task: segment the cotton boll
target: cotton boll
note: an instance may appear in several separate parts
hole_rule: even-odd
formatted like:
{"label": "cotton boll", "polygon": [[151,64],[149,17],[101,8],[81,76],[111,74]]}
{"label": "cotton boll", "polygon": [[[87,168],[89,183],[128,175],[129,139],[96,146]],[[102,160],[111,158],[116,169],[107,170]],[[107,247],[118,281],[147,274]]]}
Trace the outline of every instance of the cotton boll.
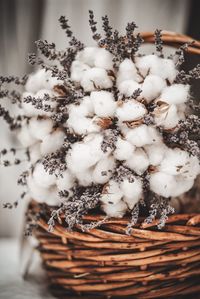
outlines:
{"label": "cotton boll", "polygon": [[85,109],[87,112],[86,116],[87,115],[91,115],[91,117],[94,113],[94,107],[93,102],[91,98],[91,96],[85,96],[82,100],[80,106],[85,108]]}
{"label": "cotton boll", "polygon": [[115,112],[116,107],[116,103],[113,95],[111,92],[103,91],[93,91],[95,92],[91,92],[91,99],[93,103],[94,107],[94,111],[97,116],[102,117],[106,117],[113,116]]}
{"label": "cotton boll", "polygon": [[41,156],[40,146],[40,142],[37,142],[37,143],[33,145],[29,148],[30,160],[32,164],[33,164],[39,160],[40,159],[41,159],[42,154]]}
{"label": "cotton boll", "polygon": [[56,176],[54,175],[49,174],[44,168],[44,165],[41,163],[37,163],[34,169],[33,174],[33,179],[35,180],[36,184],[42,187],[48,187],[55,184],[56,180]]}
{"label": "cotton boll", "polygon": [[171,105],[172,104],[176,104],[174,105],[185,103],[188,99],[189,93],[189,89],[190,89],[189,85],[179,84],[174,84],[170,86],[165,88],[161,94],[160,99],[161,97],[161,100]]}
{"label": "cotton boll", "polygon": [[153,74],[159,76],[164,79],[166,79],[171,83],[175,80],[176,76],[178,71],[177,71],[174,63],[172,59],[168,59],[158,58],[158,63],[154,64],[153,63],[150,70],[151,74]]}
{"label": "cotton boll", "polygon": [[65,134],[64,132],[58,129],[53,132],[49,134],[45,137],[41,143],[41,151],[42,155],[45,155],[54,152],[59,149],[60,149],[64,142]]}
{"label": "cotton boll", "polygon": [[141,57],[137,57],[136,60],[136,65],[138,68],[141,74],[145,77],[150,70],[151,70],[152,66],[159,66],[159,60],[158,56],[152,54],[150,55],[145,55]]}
{"label": "cotton boll", "polygon": [[62,173],[62,176],[59,176],[56,180],[56,184],[58,189],[61,190],[68,190],[72,188],[74,184],[75,179],[73,175],[67,170]]}
{"label": "cotton boll", "polygon": [[96,53],[94,61],[94,66],[100,68],[102,68],[106,70],[112,70],[113,68],[113,60],[112,62],[113,57],[111,53],[103,48],[99,48],[97,52],[96,50]]}
{"label": "cotton boll", "polygon": [[35,138],[39,140],[43,140],[46,135],[47,135],[51,132],[53,127],[53,123],[51,119],[39,119],[35,117],[34,117],[30,119],[29,124],[29,128],[31,135]]}
{"label": "cotton boll", "polygon": [[102,194],[100,198],[100,201],[105,204],[115,205],[115,204],[119,203],[123,196],[123,194],[118,183],[116,181],[112,180],[110,180],[106,186],[105,186]]}
{"label": "cotton boll", "polygon": [[31,135],[28,125],[24,124],[20,129],[17,135],[18,138],[20,142],[24,147],[28,147],[36,143],[38,141]]}
{"label": "cotton boll", "polygon": [[173,191],[172,196],[179,196],[190,190],[194,184],[194,179],[186,180],[181,177],[183,176],[176,176],[175,179],[176,183],[176,187]]}
{"label": "cotton boll", "polygon": [[84,76],[81,81],[81,86],[83,87],[84,91],[88,92],[93,91],[98,88],[101,89],[106,89],[111,88],[113,84],[111,79],[109,77],[105,69],[97,68],[92,68],[90,69],[85,71]]}
{"label": "cotton boll", "polygon": [[82,79],[86,70],[90,69],[91,68],[87,65],[79,61],[76,60],[72,62],[71,69],[71,74],[70,76],[73,81],[80,82]]}
{"label": "cotton boll", "polygon": [[125,140],[120,137],[118,137],[116,144],[116,148],[114,152],[114,157],[118,160],[122,161],[130,158],[132,154],[135,149],[135,147],[129,142]]}
{"label": "cotton boll", "polygon": [[77,53],[76,60],[77,60],[92,67],[94,66],[94,62],[95,62],[96,55],[99,49],[98,47],[85,47],[83,50]]}
{"label": "cotton boll", "polygon": [[118,87],[120,83],[126,80],[130,80],[139,81],[141,79],[138,74],[137,71],[136,67],[132,60],[127,58],[119,65],[119,70],[117,74],[117,85]]}
{"label": "cotton boll", "polygon": [[131,157],[124,162],[125,165],[134,171],[139,175],[141,175],[145,172],[149,165],[149,160],[147,155],[142,148],[137,148],[133,153]]}
{"label": "cotton boll", "polygon": [[76,173],[76,177],[78,180],[79,185],[87,187],[85,186],[87,186],[91,185],[93,182],[93,170],[92,168],[90,169],[86,169],[82,172],[78,172]]}
{"label": "cotton boll", "polygon": [[134,91],[142,87],[141,86],[141,85],[135,81],[131,80],[127,80],[123,81],[118,84],[117,85],[119,92],[127,97],[131,97],[133,95]]}
{"label": "cotton boll", "polygon": [[122,191],[124,195],[124,200],[127,204],[130,209],[132,209],[139,200],[140,199],[142,198],[143,188],[142,189],[142,184],[141,180],[135,177],[133,182],[129,182],[129,180],[128,179],[124,179],[120,186],[120,188]]}
{"label": "cotton boll", "polygon": [[63,81],[58,79],[57,77],[53,77],[51,73],[51,71],[47,71],[46,73],[46,77],[44,79],[43,84],[43,88],[49,90],[53,90],[53,88],[57,85],[62,85],[63,83]]}
{"label": "cotton boll", "polygon": [[161,172],[155,172],[157,173],[152,173],[150,176],[149,182],[150,184],[150,189],[154,192],[159,195],[167,198],[173,195],[174,191],[176,188],[176,183],[174,177],[174,176]]}
{"label": "cotton boll", "polygon": [[121,200],[121,201],[116,204],[104,204],[101,206],[102,210],[106,213],[107,216],[112,217],[118,218],[122,218],[128,209],[127,206],[124,201]]}
{"label": "cotton boll", "polygon": [[114,157],[110,156],[103,159],[101,159],[96,165],[93,172],[93,181],[98,184],[104,184],[109,180],[112,175],[112,173],[114,169],[115,165],[115,161]]}
{"label": "cotton boll", "polygon": [[155,120],[156,125],[161,126],[165,129],[170,129],[175,128],[178,123],[180,120],[180,118],[177,109],[176,105],[170,105],[167,110],[159,113],[159,109],[155,114],[154,120]]}
{"label": "cotton boll", "polygon": [[34,73],[30,75],[29,76],[25,86],[26,91],[33,93],[37,93],[36,92],[44,87],[43,84],[44,81],[47,74],[45,70],[43,69],[39,69],[41,70],[38,70]]}
{"label": "cotton boll", "polygon": [[143,117],[146,113],[147,112],[145,106],[135,100],[130,100],[125,102],[117,108],[116,113],[116,115],[120,121],[132,121],[137,120]]}
{"label": "cotton boll", "polygon": [[155,143],[157,144],[148,145],[144,146],[146,154],[147,153],[150,165],[152,165],[156,166],[160,164],[164,157],[165,153],[167,149],[167,148],[164,143]]}
{"label": "cotton boll", "polygon": [[151,75],[151,74],[147,76],[144,81],[141,88],[142,89],[142,93],[140,95],[141,98],[144,98],[149,102],[158,97],[163,89],[166,85],[166,82],[161,78],[155,75]]}
{"label": "cotton boll", "polygon": [[125,137],[129,142],[138,147],[141,147],[148,144],[152,144],[160,141],[160,137],[156,129],[146,125],[141,125],[133,129],[131,129],[127,132]]}

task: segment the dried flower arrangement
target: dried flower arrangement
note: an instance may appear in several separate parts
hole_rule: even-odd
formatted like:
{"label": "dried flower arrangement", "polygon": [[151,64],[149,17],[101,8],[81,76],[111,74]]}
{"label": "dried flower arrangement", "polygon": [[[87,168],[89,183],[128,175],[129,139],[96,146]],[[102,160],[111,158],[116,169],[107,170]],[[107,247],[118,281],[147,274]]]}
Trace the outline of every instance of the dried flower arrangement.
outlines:
{"label": "dried flower arrangement", "polygon": [[[14,76],[0,77],[0,98],[8,99],[19,108],[19,116],[13,117],[4,107],[0,105],[0,115],[7,123],[12,131],[16,132],[24,150],[25,160],[29,162],[29,168],[21,174],[17,182],[26,188],[21,197],[27,196],[53,207],[52,215],[49,221],[50,232],[61,214],[65,214],[66,228],[71,229],[77,224],[81,225],[83,230],[92,228],[102,222],[82,225],[82,219],[92,208],[105,211],[105,220],[109,217],[123,217],[126,213],[130,213],[130,223],[127,229],[128,234],[137,221],[142,206],[148,213],[145,222],[150,224],[156,217],[160,217],[159,228],[163,227],[169,213],[175,212],[170,205],[171,198],[179,196],[191,189],[200,170],[199,162],[200,154],[198,139],[200,121],[197,115],[189,114],[187,107],[193,106],[190,85],[191,81],[200,78],[200,64],[188,72],[180,70],[188,44],[180,47],[174,54],[166,58],[163,53],[162,36],[160,29],[155,31],[155,41],[156,53],[147,55],[139,53],[143,40],[139,33],[134,33],[137,27],[134,22],[126,24],[126,35],[121,36],[117,30],[113,31],[107,16],[102,18],[104,36],[98,33],[93,13],[89,10],[89,23],[96,46],[87,47],[76,39],[65,17],[60,17],[59,21],[69,40],[69,47],[63,51],[58,51],[55,44],[40,40],[36,42],[37,47],[44,59],[33,54],[29,54],[29,62],[33,65],[38,65],[39,69],[33,74],[19,78]],[[21,149],[1,150],[1,163],[5,166],[19,164],[23,161],[17,158],[17,154]],[[23,92],[2,88],[9,83],[23,86]],[[14,157],[13,163],[5,157],[11,153]],[[12,208],[12,204],[6,202],[5,207]]]}

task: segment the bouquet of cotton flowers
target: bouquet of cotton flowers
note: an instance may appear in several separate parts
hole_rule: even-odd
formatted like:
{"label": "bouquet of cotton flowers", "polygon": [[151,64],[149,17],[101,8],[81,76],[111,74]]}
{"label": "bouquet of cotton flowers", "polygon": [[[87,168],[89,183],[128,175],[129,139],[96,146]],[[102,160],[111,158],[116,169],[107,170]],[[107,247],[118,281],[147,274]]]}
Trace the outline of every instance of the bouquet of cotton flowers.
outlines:
{"label": "bouquet of cotton flowers", "polygon": [[[145,221],[150,223],[156,216],[160,217],[160,228],[164,225],[167,215],[174,211],[169,202],[173,198],[179,196],[191,189],[200,170],[199,160],[200,154],[198,139],[200,124],[198,117],[187,113],[187,107],[191,105],[190,81],[200,78],[200,64],[187,73],[179,68],[184,61],[184,53],[190,45],[182,45],[170,58],[163,55],[162,36],[160,29],[155,31],[156,53],[147,55],[139,53],[143,39],[140,34],[135,33],[136,27],[135,22],[126,25],[126,34],[122,36],[111,28],[107,16],[102,18],[105,36],[101,36],[97,31],[92,10],[89,11],[89,22],[96,45],[92,47],[87,47],[75,38],[66,19],[62,16],[59,21],[69,40],[69,47],[63,51],[57,51],[55,44],[40,40],[36,42],[38,49],[44,57],[53,63],[48,64],[40,57],[30,53],[29,61],[32,65],[36,64],[40,66],[36,72],[20,79],[13,76],[1,78],[0,98],[8,98],[19,107],[20,114],[15,118],[1,105],[0,115],[17,134],[29,163],[29,168],[23,172],[17,182],[27,188],[22,197],[26,194],[40,203],[45,203],[49,206],[56,206],[49,221],[49,229],[52,230],[56,220],[64,213],[67,229],[82,223],[82,217],[92,209],[101,210],[109,217],[123,217],[126,213],[131,215],[129,228],[137,222],[141,206],[149,214]],[[22,93],[2,88],[7,83],[21,84],[25,87]],[[4,158],[9,151],[4,149],[1,153],[2,163],[6,166],[18,164],[22,161],[16,158],[13,163]],[[11,149],[12,154],[17,155],[17,149]],[[88,227],[93,227],[99,223],[92,223]],[[7,202],[6,207],[12,207]]]}

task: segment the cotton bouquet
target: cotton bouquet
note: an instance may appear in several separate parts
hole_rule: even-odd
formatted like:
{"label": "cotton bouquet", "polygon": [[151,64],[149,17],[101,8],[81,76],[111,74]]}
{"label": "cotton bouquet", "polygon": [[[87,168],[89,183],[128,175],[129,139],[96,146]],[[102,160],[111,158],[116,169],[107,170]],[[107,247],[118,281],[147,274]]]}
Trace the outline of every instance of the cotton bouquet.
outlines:
{"label": "cotton bouquet", "polygon": [[[155,30],[155,53],[146,55],[142,54],[140,50],[143,40],[140,34],[135,32],[137,27],[134,22],[127,24],[125,35],[121,36],[117,30],[113,31],[107,17],[102,17],[104,36],[98,34],[92,10],[89,11],[89,23],[96,46],[86,46],[76,39],[65,17],[60,17],[59,21],[69,40],[69,46],[66,50],[58,51],[54,43],[40,40],[36,42],[38,49],[46,60],[34,54],[29,54],[29,63],[39,66],[38,70],[28,76],[21,78],[13,76],[1,78],[1,98],[10,98],[13,104],[18,105],[20,113],[17,117],[12,117],[8,111],[1,105],[0,114],[16,133],[22,145],[30,167],[20,175],[18,182],[27,189],[22,195],[53,207],[52,216],[49,221],[49,228],[52,229],[60,214],[64,213],[67,227],[71,229],[76,225],[82,223],[82,217],[91,210],[103,211],[106,217],[122,217],[126,214],[130,215],[130,226],[137,222],[141,207],[147,211],[146,223],[152,221],[156,216],[160,217],[160,228],[164,225],[167,215],[173,212],[170,200],[183,194],[191,189],[200,170],[199,160],[200,154],[198,140],[200,122],[198,117],[187,112],[193,107],[190,81],[200,78],[200,64],[188,72],[180,69],[188,44],[181,46],[170,58],[163,55],[162,34],[160,30]],[[13,164],[4,157],[11,151],[16,156],[18,149],[3,150],[1,152],[1,162],[6,166]],[[23,93],[2,88],[6,83],[23,85]],[[15,157],[14,164],[18,164],[22,161]],[[7,208],[12,206],[6,203]]]}

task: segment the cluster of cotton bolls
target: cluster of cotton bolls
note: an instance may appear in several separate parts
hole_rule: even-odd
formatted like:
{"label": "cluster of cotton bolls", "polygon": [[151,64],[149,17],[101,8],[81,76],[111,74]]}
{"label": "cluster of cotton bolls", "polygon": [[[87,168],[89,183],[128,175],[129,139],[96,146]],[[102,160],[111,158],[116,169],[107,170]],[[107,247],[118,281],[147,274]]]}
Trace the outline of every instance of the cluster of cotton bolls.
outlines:
{"label": "cluster of cotton bolls", "polygon": [[[186,103],[190,96],[190,85],[174,83],[178,72],[172,59],[160,57],[156,55],[135,56],[134,61],[126,58],[120,63],[117,70],[113,64],[113,55],[104,48],[96,47],[87,47],[77,53],[76,57],[71,66],[70,79],[83,90],[84,96],[77,102],[68,104],[68,118],[62,127],[55,129],[51,117],[51,112],[37,109],[30,103],[24,101],[22,105],[23,113],[29,117],[19,133],[19,138],[24,146],[29,147],[31,160],[34,165],[32,173],[27,180],[31,196],[37,200],[52,205],[58,204],[60,200],[57,192],[66,190],[70,193],[75,184],[85,187],[93,185],[102,185],[102,193],[100,199],[102,209],[108,216],[122,217],[128,210],[132,210],[143,196],[143,183],[144,175],[148,176],[150,190],[157,194],[166,198],[178,196],[187,191],[193,186],[194,181],[200,170],[198,158],[179,148],[170,148],[164,143],[162,134],[158,127],[174,131],[179,121],[185,118]],[[82,138],[72,144],[66,155],[67,170],[60,176],[46,172],[40,159],[47,154],[53,153],[63,145],[66,128],[72,133]],[[50,73],[40,70],[29,77],[23,97],[29,96],[39,98],[47,94],[52,98],[57,96],[54,87],[57,83],[61,85],[65,83],[52,77]],[[120,165],[132,173],[131,178],[125,175],[119,178],[116,174]],[[47,102],[52,108],[56,108],[56,101]],[[149,115],[154,120],[149,124],[145,120]]]}

